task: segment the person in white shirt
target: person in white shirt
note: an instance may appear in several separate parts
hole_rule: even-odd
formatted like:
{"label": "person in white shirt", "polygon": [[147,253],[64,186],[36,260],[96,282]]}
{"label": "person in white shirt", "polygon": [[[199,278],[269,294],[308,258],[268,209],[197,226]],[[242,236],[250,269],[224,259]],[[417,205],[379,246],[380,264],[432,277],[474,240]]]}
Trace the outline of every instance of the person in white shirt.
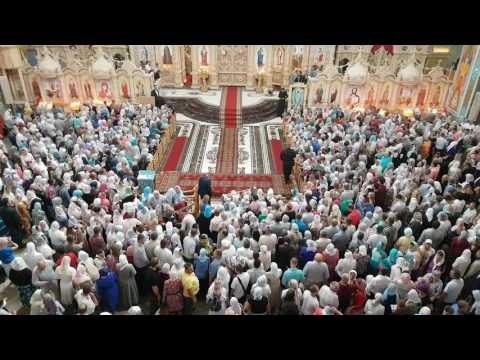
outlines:
{"label": "person in white shirt", "polygon": [[189,213],[183,217],[181,225],[181,230],[188,234],[191,230],[193,225],[194,223],[195,225],[196,221],[193,215]]}
{"label": "person in white shirt", "polygon": [[303,294],[303,301],[301,309],[302,314],[305,315],[313,315],[316,309],[320,306],[319,297],[319,289],[317,285],[312,285],[309,290],[305,290]]}
{"label": "person in white shirt", "polygon": [[163,265],[167,263],[171,266],[173,265],[173,259],[174,261],[173,255],[170,249],[168,249],[167,244],[167,240],[163,238],[160,242],[160,246],[155,247],[155,257],[157,258],[158,262],[158,268],[160,268],[161,269]]}
{"label": "person in white shirt", "polygon": [[327,306],[338,308],[339,304],[339,301],[337,293],[339,286],[338,282],[334,281],[330,283],[330,286],[324,285],[321,288],[319,292],[319,302],[321,307],[323,308]]}
{"label": "person in white shirt", "polygon": [[214,217],[211,219],[209,229],[212,234],[213,240],[216,241],[216,235],[220,229],[220,228],[222,221],[220,208],[216,207],[214,211]]}
{"label": "person in white shirt", "polygon": [[139,269],[147,268],[150,263],[150,262],[147,256],[144,244],[145,243],[145,239],[143,234],[138,234],[136,243],[134,245],[133,258],[133,262],[136,268]]}
{"label": "person in white shirt", "polygon": [[194,258],[195,254],[196,244],[197,246],[195,239],[196,234],[196,230],[192,229],[190,233],[190,235],[185,237],[183,243],[183,254],[186,261],[193,263]]}
{"label": "person in white shirt", "polygon": [[460,273],[456,270],[452,270],[450,274],[452,279],[448,282],[443,290],[442,296],[443,298],[443,302],[450,305],[455,303],[462,290],[464,285],[464,281],[461,277]]}
{"label": "person in white shirt", "polygon": [[242,305],[245,302],[248,295],[247,289],[250,281],[250,277],[248,273],[243,271],[242,265],[238,264],[235,270],[237,274],[232,281],[230,288],[230,295],[237,298]]}

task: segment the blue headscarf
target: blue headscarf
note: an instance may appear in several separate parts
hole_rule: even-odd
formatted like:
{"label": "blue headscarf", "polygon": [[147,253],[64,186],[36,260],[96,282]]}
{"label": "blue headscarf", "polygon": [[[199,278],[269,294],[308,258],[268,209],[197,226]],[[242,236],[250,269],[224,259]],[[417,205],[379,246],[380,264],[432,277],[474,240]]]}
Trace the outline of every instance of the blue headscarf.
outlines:
{"label": "blue headscarf", "polygon": [[212,217],[213,211],[213,210],[212,206],[208,205],[206,205],[203,211],[203,213],[204,217],[208,219]]}
{"label": "blue headscarf", "polygon": [[151,188],[148,186],[147,185],[144,189],[143,193],[144,199],[144,201],[148,200],[149,195],[151,194]]}
{"label": "blue headscarf", "polygon": [[78,197],[76,198],[81,198],[82,196],[82,191],[77,189],[77,191],[76,189],[73,193],[73,196]]}

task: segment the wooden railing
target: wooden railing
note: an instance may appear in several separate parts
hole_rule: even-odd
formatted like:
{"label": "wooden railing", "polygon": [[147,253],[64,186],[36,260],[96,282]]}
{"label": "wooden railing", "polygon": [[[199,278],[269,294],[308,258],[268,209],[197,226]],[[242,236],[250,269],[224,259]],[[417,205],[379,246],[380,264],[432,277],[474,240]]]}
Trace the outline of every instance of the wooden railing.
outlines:
{"label": "wooden railing", "polygon": [[159,144],[152,160],[146,169],[155,171],[158,169],[163,158],[166,154],[175,135],[176,131],[176,116],[177,115],[173,114],[172,119],[169,126],[161,138],[160,144]]}

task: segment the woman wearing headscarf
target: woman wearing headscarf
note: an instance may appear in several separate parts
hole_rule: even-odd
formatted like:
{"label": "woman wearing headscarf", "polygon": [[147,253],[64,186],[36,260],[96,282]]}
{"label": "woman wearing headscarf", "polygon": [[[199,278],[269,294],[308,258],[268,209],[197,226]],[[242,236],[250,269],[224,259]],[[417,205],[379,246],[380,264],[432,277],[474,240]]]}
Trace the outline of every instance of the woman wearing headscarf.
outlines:
{"label": "woman wearing headscarf", "polygon": [[340,259],[335,269],[336,272],[339,277],[342,277],[343,274],[348,274],[351,270],[355,270],[356,266],[356,261],[351,251],[346,251],[343,259]]}
{"label": "woman wearing headscarf", "polygon": [[61,302],[65,307],[69,307],[73,302],[74,291],[73,288],[73,280],[76,274],[76,271],[74,267],[70,266],[71,258],[68,256],[64,256],[62,259],[61,265],[57,267],[55,271],[57,275],[60,280],[60,296]]}
{"label": "woman wearing headscarf", "polygon": [[200,251],[200,255],[195,257],[194,262],[194,271],[200,283],[199,297],[203,297],[206,293],[208,288],[209,282],[209,271],[210,259],[207,254],[207,250],[202,248]]}
{"label": "woman wearing headscarf", "polygon": [[260,251],[259,258],[263,266],[263,268],[266,272],[267,271],[270,269],[271,263],[271,253],[266,245],[261,245],[260,247]]}
{"label": "woman wearing headscarf", "polygon": [[139,302],[139,296],[137,286],[135,279],[136,271],[133,265],[129,263],[125,255],[120,255],[119,259],[119,263],[117,264],[118,282],[120,290],[120,306],[125,309],[138,304]]}
{"label": "woman wearing headscarf", "polygon": [[271,289],[269,285],[268,284],[267,278],[265,275],[261,275],[252,286],[251,290],[251,294],[253,294],[255,290],[255,289],[259,288],[262,289],[263,295],[266,296],[271,306],[270,300],[271,296]]}
{"label": "woman wearing headscarf", "polygon": [[456,258],[452,265],[452,270],[457,270],[460,274],[462,276],[464,275],[469,266],[471,262],[471,251],[470,249],[467,249],[463,250],[462,255]]}
{"label": "woman wearing headscarf", "polygon": [[352,315],[362,315],[364,312],[364,308],[367,300],[367,296],[366,289],[367,284],[365,280],[360,278],[356,278],[354,282],[354,286],[353,303],[351,307],[347,309],[346,313]]}
{"label": "woman wearing headscarf", "polygon": [[412,234],[412,229],[410,228],[405,228],[404,232],[404,236],[400,237],[396,242],[395,244],[395,248],[399,251],[403,253],[405,253],[410,247],[411,242],[415,240],[415,238]]}
{"label": "woman wearing headscarf", "polygon": [[445,252],[442,250],[438,250],[435,255],[431,258],[427,265],[426,269],[426,273],[431,273],[436,270],[436,271],[440,271],[443,274],[445,271],[446,266],[445,261]]}
{"label": "woman wearing headscarf", "polygon": [[23,257],[23,258],[26,264],[30,270],[34,270],[33,269],[36,265],[38,260],[39,260],[44,257],[43,256],[40,252],[36,251],[35,246],[36,245],[32,242],[27,243],[25,254],[24,252]]}
{"label": "woman wearing headscarf", "polygon": [[281,300],[281,280],[282,270],[278,268],[277,262],[272,262],[270,267],[270,271],[266,272],[265,276],[270,287],[271,291],[270,301],[273,313],[279,309]]}
{"label": "woman wearing headscarf", "polygon": [[101,303],[107,308],[109,312],[113,313],[117,311],[119,299],[119,288],[117,283],[118,277],[117,273],[110,271],[106,267],[99,269],[100,278],[96,281],[96,286]]}
{"label": "woman wearing headscarf", "polygon": [[77,267],[75,276],[73,277],[72,282],[73,285],[76,290],[80,289],[83,284],[87,283],[93,286],[93,282],[91,278],[88,274],[86,268],[84,264],[79,264]]}
{"label": "woman wearing headscarf", "polygon": [[376,295],[375,293],[374,299],[371,299],[367,300],[365,306],[364,311],[366,315],[384,315],[385,313],[385,307],[381,304],[382,299],[382,295],[381,293],[377,293]]}
{"label": "woman wearing headscarf", "polygon": [[45,213],[42,208],[42,206],[40,202],[35,202],[33,207],[32,214],[32,224],[35,226],[39,224],[41,220],[46,221],[47,221],[47,217]]}
{"label": "woman wearing headscarf", "polygon": [[35,289],[32,283],[32,271],[28,267],[22,257],[16,257],[10,265],[9,279],[17,288],[22,305],[27,308],[30,306],[30,299]]}
{"label": "woman wearing headscarf", "polygon": [[293,290],[294,294],[294,300],[296,305],[297,305],[299,312],[301,309],[303,297],[302,289],[301,289],[297,280],[293,279],[291,279],[288,284],[288,288],[282,291],[281,298],[284,299],[289,289]]}
{"label": "woman wearing headscarf", "polygon": [[162,298],[162,303],[166,306],[167,314],[178,314],[182,312],[183,308],[182,283],[181,277],[181,273],[177,271],[173,272],[170,272],[170,278],[164,282],[164,286]]}
{"label": "woman wearing headscarf", "polygon": [[394,283],[390,283],[385,290],[383,294],[382,301],[385,308],[385,315],[389,315],[393,312],[391,306],[393,305],[397,305],[399,302],[399,297],[396,284]]}
{"label": "woman wearing headscarf", "polygon": [[97,305],[98,305],[98,301],[93,292],[92,291],[91,285],[87,283],[81,286],[83,287],[76,293],[75,297],[79,310],[82,315],[90,315],[94,313]]}
{"label": "woman wearing headscarf", "polygon": [[407,294],[411,289],[415,288],[415,284],[411,279],[410,274],[406,272],[403,272],[400,276],[398,280],[396,281],[397,289],[398,294],[400,299],[404,299],[407,295]]}
{"label": "woman wearing headscarf", "polygon": [[17,210],[22,226],[23,231],[27,237],[31,235],[32,223],[32,218],[31,218],[27,204],[23,201],[21,201],[17,203]]}
{"label": "woman wearing headscarf", "polygon": [[405,259],[402,257],[397,257],[395,264],[391,266],[390,273],[390,279],[393,281],[397,281],[402,273],[403,271],[408,270],[408,266],[406,263]]}
{"label": "woman wearing headscarf", "polygon": [[472,293],[473,299],[474,301],[470,309],[470,313],[474,315],[480,315],[480,290],[476,289],[477,290],[473,290]]}
{"label": "woman wearing headscarf", "polygon": [[225,311],[225,315],[243,315],[243,309],[241,305],[236,297],[232,297],[230,300],[230,305]]}
{"label": "woman wearing headscarf", "polygon": [[49,237],[53,247],[56,250],[60,248],[64,248],[67,243],[66,235],[66,231],[60,229],[60,225],[58,221],[54,221],[51,225],[49,232]]}
{"label": "woman wearing headscarf", "polygon": [[261,287],[257,286],[254,290],[252,287],[253,293],[249,297],[245,304],[244,309],[245,313],[253,315],[264,315],[268,314],[270,310],[270,306],[269,302],[268,297],[264,295],[264,291]]}
{"label": "woman wearing headscarf", "polygon": [[335,280],[339,278],[338,275],[335,270],[339,260],[339,252],[332,243],[331,243],[327,245],[327,246],[323,253],[322,252],[324,262],[327,264],[329,271],[330,275],[329,279],[331,280]]}
{"label": "woman wearing headscarf", "polygon": [[407,308],[410,315],[412,315],[416,314],[422,305],[422,301],[418,293],[415,289],[411,289],[407,294],[407,299],[405,305]]}
{"label": "woman wearing headscarf", "polygon": [[209,309],[208,315],[222,315],[225,313],[227,298],[227,291],[223,286],[222,281],[217,278],[212,284],[213,286],[210,287],[206,297],[207,304]]}
{"label": "woman wearing headscarf", "polygon": [[372,273],[375,274],[378,272],[380,266],[383,265],[383,261],[387,258],[387,255],[384,249],[384,244],[381,242],[379,242],[372,252],[372,256],[370,262],[370,268]]}
{"label": "woman wearing headscarf", "polygon": [[313,261],[315,255],[317,251],[317,246],[316,242],[310,239],[306,240],[306,246],[301,248],[299,256],[300,264],[301,269],[307,262],[312,261]]}
{"label": "woman wearing headscarf", "polygon": [[94,265],[94,262],[92,258],[84,251],[80,251],[78,255],[78,265],[82,264],[85,268],[88,275],[93,283],[97,281],[99,277],[100,277],[98,268]]}

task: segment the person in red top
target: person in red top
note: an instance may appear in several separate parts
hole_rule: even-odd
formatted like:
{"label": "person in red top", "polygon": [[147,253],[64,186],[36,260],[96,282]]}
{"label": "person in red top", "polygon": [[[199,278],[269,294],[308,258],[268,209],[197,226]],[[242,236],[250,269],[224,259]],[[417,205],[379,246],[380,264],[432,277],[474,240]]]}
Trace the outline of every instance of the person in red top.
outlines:
{"label": "person in red top", "polygon": [[361,220],[362,215],[359,209],[355,208],[354,207],[353,205],[349,205],[349,213],[348,217],[349,217],[352,223],[357,228]]}
{"label": "person in red top", "polygon": [[106,245],[104,240],[101,234],[101,228],[97,226],[97,227],[94,228],[94,232],[93,236],[89,240],[92,251],[95,255],[100,254],[101,252],[105,250]]}
{"label": "person in red top", "polygon": [[363,314],[365,304],[367,300],[366,287],[366,282],[364,279],[358,278],[355,281],[355,289],[353,299],[353,304],[347,312],[351,315],[359,315]]}
{"label": "person in red top", "polygon": [[73,252],[69,252],[65,253],[65,251],[61,248],[59,248],[56,253],[57,257],[56,264],[57,267],[61,265],[63,257],[66,256],[70,257],[71,261],[70,262],[70,266],[76,269],[78,264],[78,256]]}

